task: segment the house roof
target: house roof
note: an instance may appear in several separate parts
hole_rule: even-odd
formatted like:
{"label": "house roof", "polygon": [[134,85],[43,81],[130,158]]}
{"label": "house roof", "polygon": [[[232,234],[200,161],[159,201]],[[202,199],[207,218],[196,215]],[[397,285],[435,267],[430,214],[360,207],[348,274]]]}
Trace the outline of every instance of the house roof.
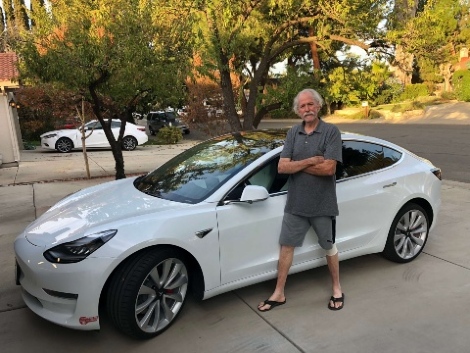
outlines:
{"label": "house roof", "polygon": [[12,52],[5,53],[0,53],[0,81],[11,81],[18,78],[19,74],[16,64],[18,59],[16,54]]}

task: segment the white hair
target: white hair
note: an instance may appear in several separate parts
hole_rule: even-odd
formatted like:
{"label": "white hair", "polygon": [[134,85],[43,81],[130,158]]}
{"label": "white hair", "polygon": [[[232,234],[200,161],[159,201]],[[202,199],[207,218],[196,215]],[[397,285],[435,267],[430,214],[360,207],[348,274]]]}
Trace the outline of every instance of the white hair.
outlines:
{"label": "white hair", "polygon": [[319,107],[323,106],[324,102],[323,98],[321,96],[316,90],[309,88],[308,88],[299,92],[295,98],[294,97],[293,106],[293,110],[298,116],[298,103],[300,95],[307,93],[321,106]]}

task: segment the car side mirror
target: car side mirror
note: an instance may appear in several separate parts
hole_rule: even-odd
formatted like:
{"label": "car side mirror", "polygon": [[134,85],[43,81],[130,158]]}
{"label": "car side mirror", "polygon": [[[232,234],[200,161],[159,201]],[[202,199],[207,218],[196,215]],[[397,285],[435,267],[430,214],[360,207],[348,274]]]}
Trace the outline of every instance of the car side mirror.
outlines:
{"label": "car side mirror", "polygon": [[255,202],[265,201],[265,200],[269,198],[269,194],[266,188],[261,186],[253,185],[249,185],[244,188],[244,189],[240,198],[240,200],[231,200],[226,202],[225,204],[236,203],[246,203],[251,204]]}

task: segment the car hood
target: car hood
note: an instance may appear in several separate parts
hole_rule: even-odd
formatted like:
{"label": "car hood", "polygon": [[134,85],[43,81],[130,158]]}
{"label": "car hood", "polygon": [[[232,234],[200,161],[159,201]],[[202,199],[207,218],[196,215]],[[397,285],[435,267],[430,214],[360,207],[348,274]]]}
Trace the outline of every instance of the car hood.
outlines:
{"label": "car hood", "polygon": [[75,135],[80,132],[76,129],[59,129],[61,130],[56,130],[50,131],[40,135],[41,139],[42,138],[47,135],[56,134],[59,136],[75,136]]}
{"label": "car hood", "polygon": [[135,188],[133,184],[134,178],[115,181],[98,185],[94,187],[84,189],[67,197],[59,202],[26,228],[24,235],[29,242],[35,245],[44,247],[74,240],[99,231],[110,229],[116,229],[119,225],[127,222],[130,218],[152,213],[167,212],[176,209],[191,207],[191,205],[165,200],[144,194]]}

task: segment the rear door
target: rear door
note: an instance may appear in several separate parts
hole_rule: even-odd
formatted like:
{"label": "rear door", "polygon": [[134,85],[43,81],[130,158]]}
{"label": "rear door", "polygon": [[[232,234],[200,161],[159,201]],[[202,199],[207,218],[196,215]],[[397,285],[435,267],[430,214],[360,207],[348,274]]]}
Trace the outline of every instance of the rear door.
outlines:
{"label": "rear door", "polygon": [[388,227],[392,220],[397,206],[401,199],[400,192],[397,192],[400,184],[398,174],[394,172],[395,165],[401,159],[401,153],[375,143],[356,141],[343,141],[343,164],[337,166],[337,191],[339,210],[339,215],[337,219],[336,240],[338,247],[341,252],[364,246],[372,241],[376,237],[388,231]]}

